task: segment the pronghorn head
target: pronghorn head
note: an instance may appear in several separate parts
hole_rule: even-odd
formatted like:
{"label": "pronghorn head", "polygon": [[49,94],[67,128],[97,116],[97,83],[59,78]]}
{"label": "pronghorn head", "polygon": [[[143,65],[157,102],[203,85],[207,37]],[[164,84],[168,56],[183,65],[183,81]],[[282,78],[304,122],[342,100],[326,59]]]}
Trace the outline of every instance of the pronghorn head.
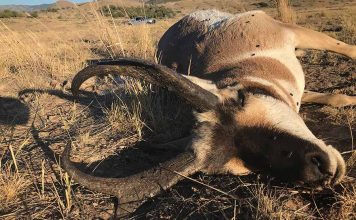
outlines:
{"label": "pronghorn head", "polygon": [[[201,160],[212,161],[213,155],[220,155],[216,152],[223,150],[230,153],[229,157],[224,161],[229,165],[228,171],[235,173],[250,171],[268,174],[290,182],[300,182],[313,185],[319,185],[334,184],[339,182],[345,174],[345,163],[340,153],[330,145],[326,145],[323,141],[315,137],[305,124],[301,117],[284,102],[272,97],[264,91],[256,91],[252,89],[239,87],[241,88],[235,90],[230,88],[228,98],[219,103],[216,108],[212,111],[197,114],[199,122],[206,127],[198,132],[203,133],[205,130],[206,138],[211,140],[204,140],[202,144],[197,141],[197,144],[192,146]],[[210,148],[204,147],[204,152],[200,152],[200,145],[207,143],[211,143]],[[241,162],[231,167],[230,161],[237,159]],[[225,98],[227,93],[223,91]]]}
{"label": "pronghorn head", "polygon": [[212,82],[199,80],[193,77],[185,77],[164,66],[139,59],[124,58],[118,60],[100,63],[86,68],[77,74],[72,81],[72,93],[77,96],[80,87],[83,82],[92,76],[105,74],[118,74],[145,80],[170,89],[178,94],[200,112],[196,114],[197,124],[189,149],[175,158],[159,166],[132,176],[118,179],[93,177],[79,171],[69,160],[70,147],[67,147],[63,154],[63,165],[67,172],[81,184],[93,190],[117,196],[123,202],[130,202],[155,195],[162,189],[169,188],[184,176],[200,171],[208,173],[216,173],[231,172],[235,174],[242,174],[250,171],[269,174],[291,182],[302,182],[308,184],[319,185],[338,183],[345,174],[345,164],[339,152],[313,135],[298,114],[282,101],[272,97],[268,92],[244,87],[239,85],[223,89],[217,89]]}

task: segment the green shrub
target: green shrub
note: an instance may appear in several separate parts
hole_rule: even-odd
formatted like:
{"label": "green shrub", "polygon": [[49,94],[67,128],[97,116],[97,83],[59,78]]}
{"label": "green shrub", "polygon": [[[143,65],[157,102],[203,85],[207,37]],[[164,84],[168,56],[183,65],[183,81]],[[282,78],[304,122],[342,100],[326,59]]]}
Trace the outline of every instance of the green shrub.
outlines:
{"label": "green shrub", "polygon": [[39,16],[38,12],[36,11],[30,13],[31,18],[38,18]]}
{"label": "green shrub", "polygon": [[43,12],[57,12],[60,10],[57,8],[50,8],[41,10]]}
{"label": "green shrub", "polygon": [[128,16],[131,18],[140,16],[150,18],[168,18],[172,17],[176,14],[175,13],[172,9],[162,6],[150,5],[146,7],[132,7],[124,8],[112,5],[108,6],[110,7],[103,7],[102,6],[101,11],[104,16],[111,16],[115,18],[120,17],[124,17]]}
{"label": "green shrub", "polygon": [[4,11],[0,11],[0,18],[5,18],[18,17],[22,17],[22,14],[16,11],[8,10],[2,10]]}

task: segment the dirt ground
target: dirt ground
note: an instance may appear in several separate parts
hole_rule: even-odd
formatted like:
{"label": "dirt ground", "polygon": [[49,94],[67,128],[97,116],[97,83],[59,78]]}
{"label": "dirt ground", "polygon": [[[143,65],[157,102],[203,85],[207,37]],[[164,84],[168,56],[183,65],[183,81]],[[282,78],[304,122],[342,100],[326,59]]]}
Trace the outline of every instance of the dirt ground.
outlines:
{"label": "dirt ground", "polygon": [[[132,82],[132,89],[123,89],[122,84],[111,77],[93,80],[85,84],[86,91],[75,102],[68,89],[71,77],[88,64],[91,59],[113,58],[125,55],[152,59],[159,38],[169,26],[186,13],[201,7],[227,7],[215,1],[204,1],[199,6],[189,4],[185,0],[166,3],[170,7],[177,7],[181,12],[176,18],[160,21],[151,26],[129,27],[122,22],[100,17],[88,9],[63,10],[55,14],[43,14],[37,19],[5,19],[0,21],[0,161],[1,168],[0,181],[0,219],[109,219],[113,217],[116,198],[90,191],[70,180],[60,167],[60,154],[69,142],[74,146],[72,159],[81,170],[96,176],[109,177],[124,177],[151,167],[174,156],[178,152],[153,149],[148,146],[153,143],[163,143],[188,135],[194,124],[191,108],[173,94],[160,90],[151,92],[148,85]],[[347,162],[347,178],[334,188],[328,188],[318,191],[282,183],[270,177],[256,174],[240,177],[229,175],[206,175],[199,173],[191,177],[206,185],[186,180],[180,182],[172,188],[146,201],[133,213],[126,215],[122,219],[356,219],[356,157],[354,139],[356,128],[355,107],[337,108],[318,105],[303,105],[300,113],[313,133],[341,151]],[[356,44],[356,1],[291,1],[298,15],[298,24],[324,32],[349,44]],[[300,59],[306,74],[306,86],[308,90],[356,95],[356,66],[354,60],[324,51],[308,51]],[[254,9],[262,9],[276,16],[273,1],[246,1],[224,9],[236,12]],[[224,194],[215,189],[224,190]]]}

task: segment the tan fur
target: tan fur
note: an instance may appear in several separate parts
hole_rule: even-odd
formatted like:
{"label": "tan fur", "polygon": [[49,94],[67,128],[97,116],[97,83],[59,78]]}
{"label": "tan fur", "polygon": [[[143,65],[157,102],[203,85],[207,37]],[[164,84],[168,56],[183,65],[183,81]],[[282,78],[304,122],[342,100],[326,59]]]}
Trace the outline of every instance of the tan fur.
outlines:
{"label": "tan fur", "polygon": [[282,24],[283,27],[292,31],[295,35],[296,40],[295,45],[297,48],[308,49],[326,50],[342,54],[356,60],[356,45],[349,45],[343,42],[328,36],[325,34],[312,30],[295,25],[286,24]]}
{"label": "tan fur", "polygon": [[246,103],[246,110],[235,115],[235,119],[241,126],[254,127],[271,126],[267,120],[265,119],[267,109],[266,108],[260,101],[258,97],[250,97],[248,103]]}
{"label": "tan fur", "polygon": [[251,171],[247,168],[245,166],[243,162],[243,161],[236,157],[235,157],[230,160],[224,165],[224,169],[228,172],[234,175],[239,175],[237,176],[245,175],[249,174]]}
{"label": "tan fur", "polygon": [[[207,156],[208,153],[211,152],[212,147],[211,144],[213,141],[213,130],[210,128],[214,125],[218,123],[218,120],[214,112],[210,111],[210,112],[203,113],[201,114],[197,114],[197,118],[199,123],[203,123],[206,125],[204,126],[200,126],[196,132],[197,136],[192,142],[191,147],[195,153],[197,158],[197,161],[202,164],[206,164]],[[209,173],[211,172],[207,171],[205,172]]]}
{"label": "tan fur", "polygon": [[219,123],[219,120],[218,120],[214,111],[210,111],[206,112],[197,114],[196,115],[197,120],[201,123],[206,122],[210,123],[215,124]]}

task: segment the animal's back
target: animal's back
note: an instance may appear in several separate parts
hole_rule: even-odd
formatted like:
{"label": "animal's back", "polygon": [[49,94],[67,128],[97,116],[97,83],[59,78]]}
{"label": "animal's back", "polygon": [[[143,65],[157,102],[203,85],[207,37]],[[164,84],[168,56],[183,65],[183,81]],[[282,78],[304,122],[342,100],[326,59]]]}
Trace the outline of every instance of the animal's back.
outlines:
{"label": "animal's back", "polygon": [[295,55],[295,40],[293,32],[285,28],[284,24],[273,19],[262,11],[252,11],[234,15],[213,10],[198,11],[186,16],[176,23],[164,34],[159,43],[157,55],[162,64],[174,69],[178,72],[184,74],[190,74],[202,78],[215,78],[214,81],[219,85],[225,86],[232,80],[257,79],[261,82],[267,84],[275,84],[284,93],[288,94],[292,93],[295,94],[293,103],[299,102],[304,89],[304,74],[300,64]]}
{"label": "animal's back", "polygon": [[252,11],[235,15],[214,10],[207,10],[205,11],[198,11],[186,16],[174,25],[164,34],[159,43],[158,48],[158,57],[161,61],[161,63],[175,69],[179,72],[185,74],[189,71],[194,75],[198,75],[217,71],[222,66],[228,66],[232,63],[250,57],[262,55],[261,52],[268,56],[268,52],[272,53],[277,49],[289,50],[292,56],[294,56],[294,46],[293,37],[289,35],[288,31],[279,26],[277,21],[273,19],[262,11]]}

